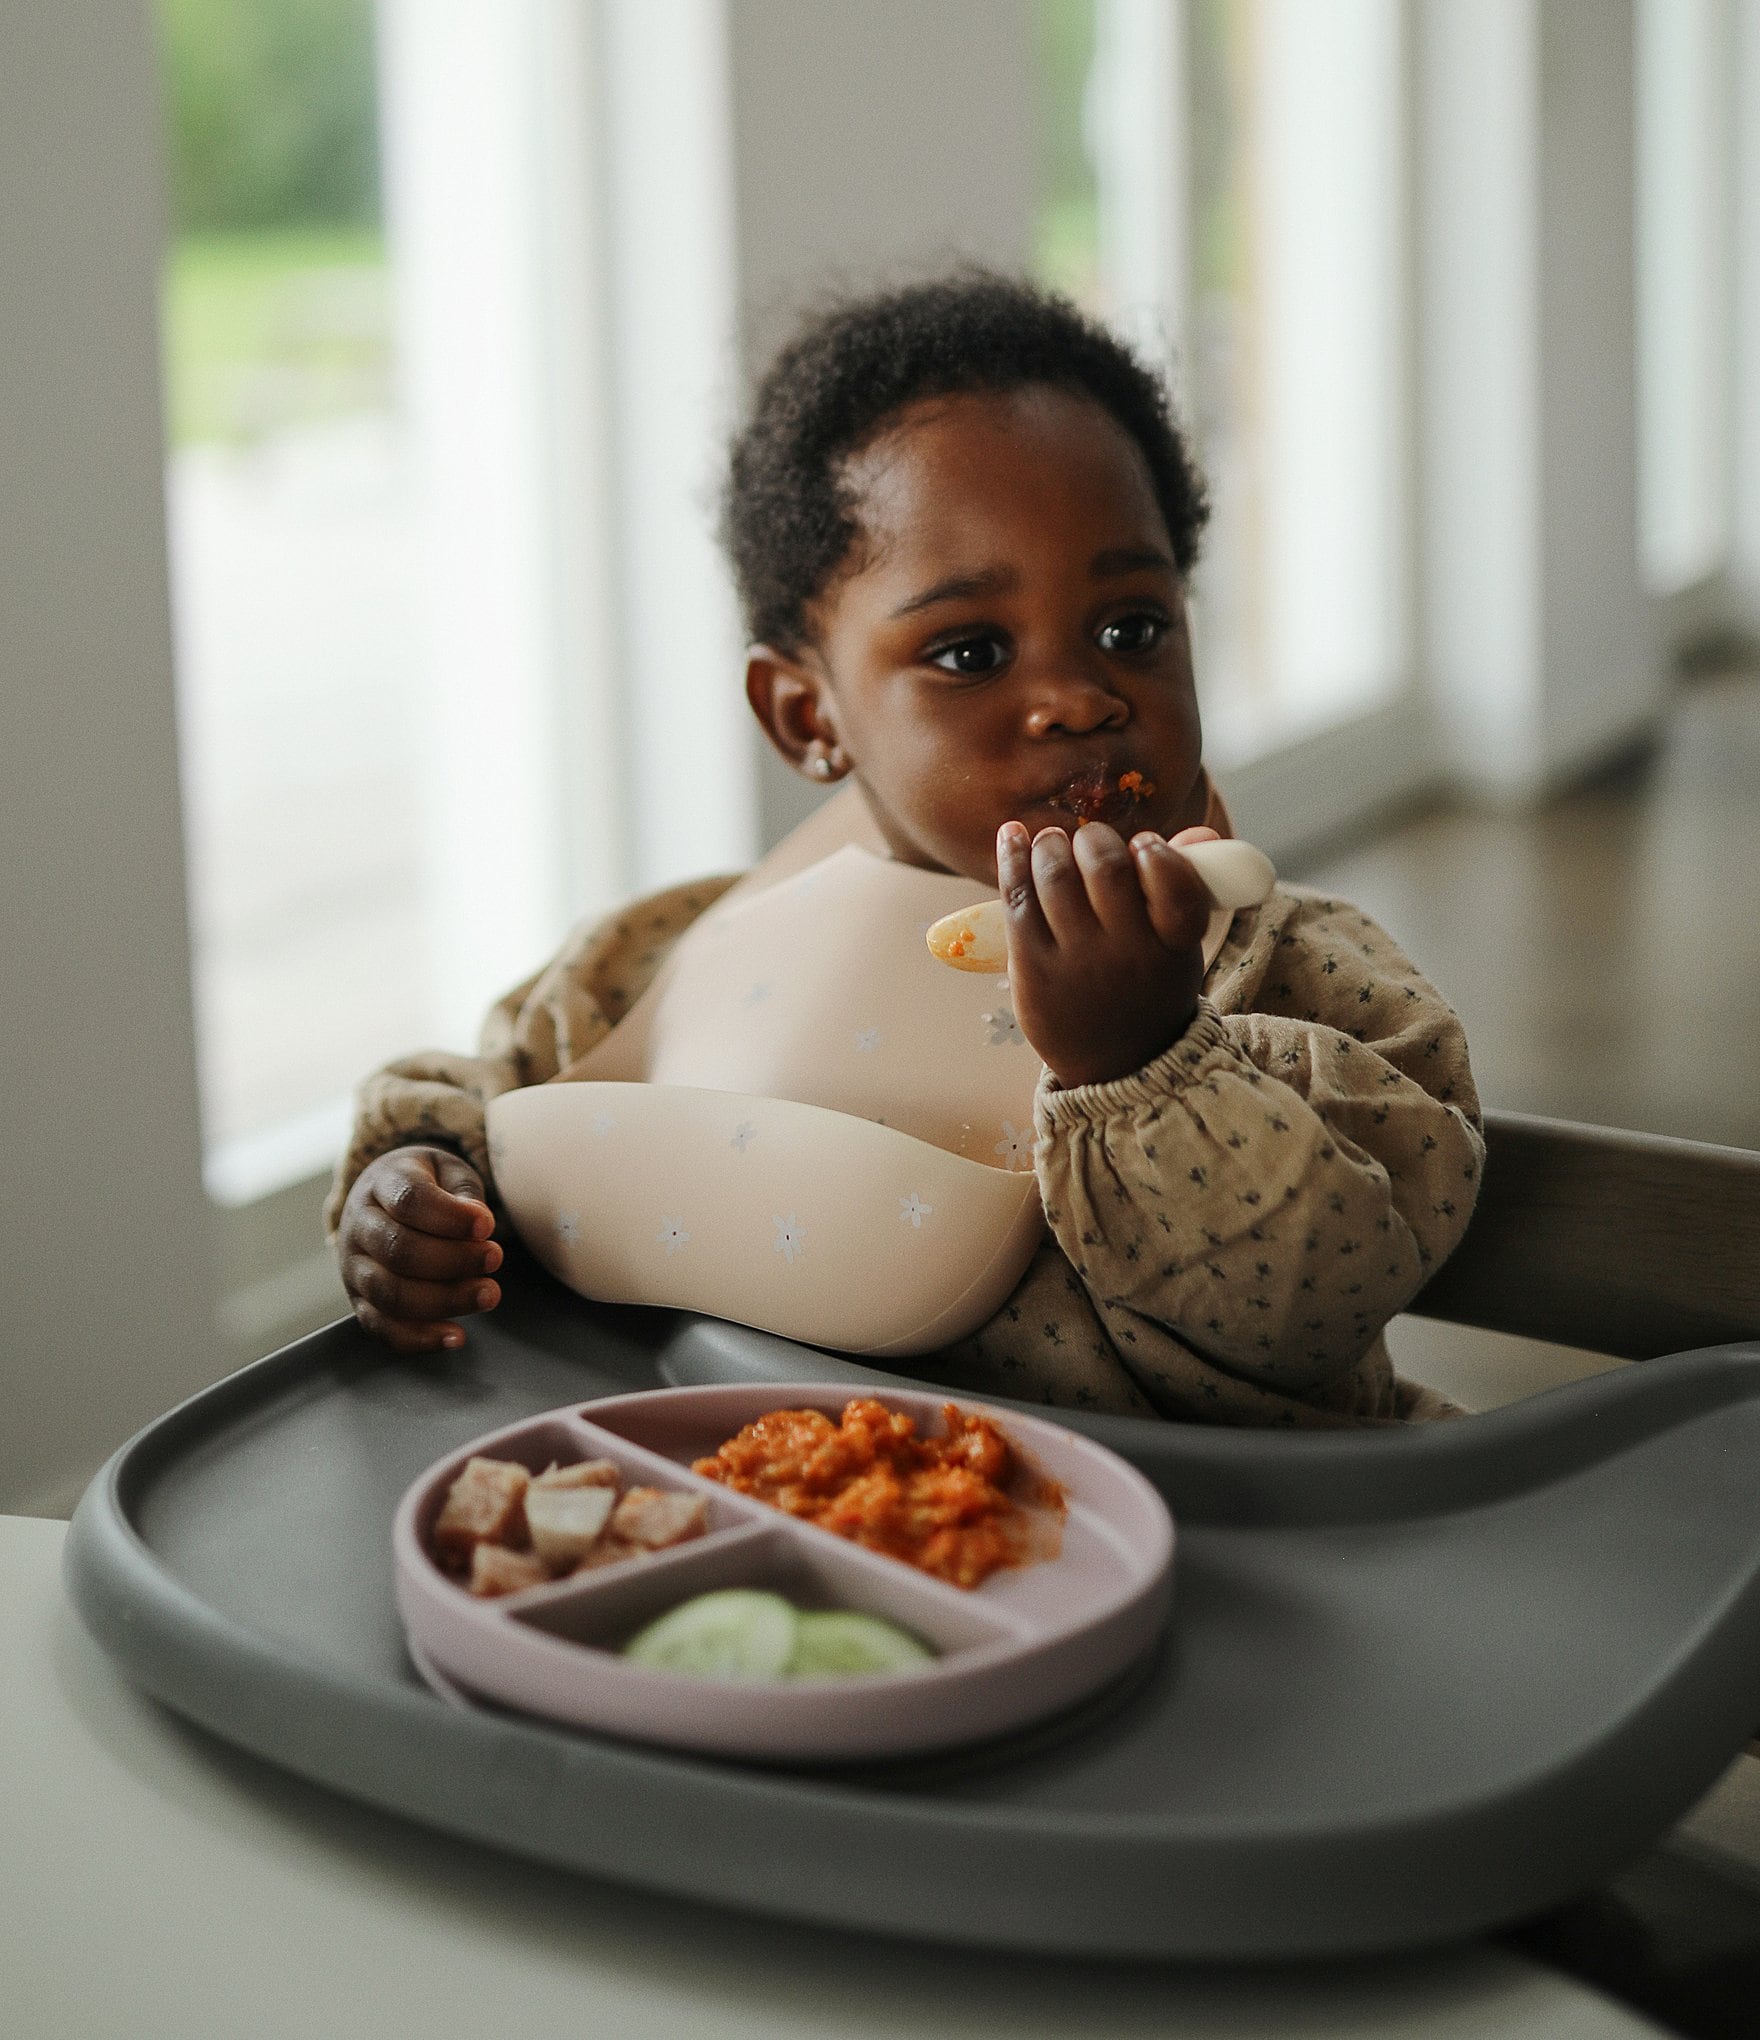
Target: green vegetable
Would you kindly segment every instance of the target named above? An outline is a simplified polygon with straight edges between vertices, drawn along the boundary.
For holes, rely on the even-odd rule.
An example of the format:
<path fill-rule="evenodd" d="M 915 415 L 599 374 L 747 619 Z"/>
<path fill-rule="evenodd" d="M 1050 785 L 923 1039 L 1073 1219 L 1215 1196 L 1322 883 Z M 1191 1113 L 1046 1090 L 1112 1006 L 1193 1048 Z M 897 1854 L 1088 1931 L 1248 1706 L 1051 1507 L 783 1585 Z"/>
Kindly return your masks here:
<path fill-rule="evenodd" d="M 731 1589 L 705 1594 L 683 1603 L 644 1628 L 624 1646 L 624 1655 L 647 1667 L 712 1679 L 751 1682 L 775 1681 L 785 1676 L 794 1650 L 797 1628 L 797 1613 L 783 1597 L 762 1591 Z"/>
<path fill-rule="evenodd" d="M 645 1627 L 623 1647 L 626 1657 L 651 1668 L 709 1679 L 757 1683 L 798 1679 L 825 1679 L 897 1672 L 931 1662 L 934 1655 L 919 1639 L 883 1619 L 853 1611 L 799 1611 L 777 1593 L 730 1588 L 689 1599 Z"/>
<path fill-rule="evenodd" d="M 884 1619 L 849 1611 L 803 1612 L 797 1618 L 794 1650 L 785 1675 L 792 1679 L 845 1677 L 903 1671 L 932 1661 L 933 1654 L 919 1639 Z"/>

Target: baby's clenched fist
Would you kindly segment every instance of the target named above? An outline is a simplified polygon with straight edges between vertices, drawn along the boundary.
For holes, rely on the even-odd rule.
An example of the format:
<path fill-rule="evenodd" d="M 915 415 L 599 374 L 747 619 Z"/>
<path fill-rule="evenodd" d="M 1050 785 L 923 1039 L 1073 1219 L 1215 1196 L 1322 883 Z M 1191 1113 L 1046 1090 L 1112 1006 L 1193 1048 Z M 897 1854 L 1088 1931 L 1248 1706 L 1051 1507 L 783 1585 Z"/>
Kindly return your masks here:
<path fill-rule="evenodd" d="M 1045 829 L 1032 837 L 1022 824 L 1010 821 L 998 832 L 997 865 L 1007 931 L 1009 980 L 1020 1028 L 1059 1082 L 1067 1087 L 1114 1080 L 1145 1066 L 1182 1034 L 1192 1018 L 1205 969 L 1201 944 L 1213 903 L 1199 872 L 1167 840 L 1148 832 L 1127 844 L 1106 824 L 1088 824 L 1071 839 L 1062 829 Z M 1215 830 L 1194 827 L 1174 842 L 1215 841 Z"/>
<path fill-rule="evenodd" d="M 342 1279 L 359 1323 L 402 1354 L 462 1346 L 465 1332 L 455 1319 L 496 1306 L 502 1292 L 491 1276 L 502 1265 L 502 1249 L 493 1238 L 494 1221 L 478 1171 L 449 1149 L 407 1145 L 374 1159 L 357 1177 L 344 1204 L 336 1240 Z"/>

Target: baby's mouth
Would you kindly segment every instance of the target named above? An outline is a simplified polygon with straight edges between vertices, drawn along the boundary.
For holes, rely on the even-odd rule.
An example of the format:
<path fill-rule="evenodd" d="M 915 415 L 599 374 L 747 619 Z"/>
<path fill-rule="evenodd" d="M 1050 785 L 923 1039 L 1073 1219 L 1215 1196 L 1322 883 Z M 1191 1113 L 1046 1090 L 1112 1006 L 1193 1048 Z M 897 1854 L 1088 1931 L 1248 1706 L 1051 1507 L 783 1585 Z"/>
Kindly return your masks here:
<path fill-rule="evenodd" d="M 1135 769 L 1118 772 L 1098 765 L 1085 768 L 1070 778 L 1046 798 L 1045 805 L 1070 815 L 1078 828 L 1088 822 L 1102 822 L 1122 828 L 1157 791 L 1154 782 Z"/>

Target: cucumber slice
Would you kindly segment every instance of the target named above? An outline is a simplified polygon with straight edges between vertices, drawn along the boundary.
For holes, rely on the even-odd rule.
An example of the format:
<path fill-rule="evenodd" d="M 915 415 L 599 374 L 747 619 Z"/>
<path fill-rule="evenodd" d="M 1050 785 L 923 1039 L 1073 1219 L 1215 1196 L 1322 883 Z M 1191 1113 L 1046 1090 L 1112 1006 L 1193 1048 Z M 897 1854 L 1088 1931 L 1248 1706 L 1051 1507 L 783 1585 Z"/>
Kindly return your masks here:
<path fill-rule="evenodd" d="M 932 1661 L 935 1654 L 916 1637 L 884 1619 L 851 1611 L 804 1612 L 797 1616 L 794 1650 L 785 1675 L 792 1679 L 832 1678 L 878 1674 L 908 1670 Z"/>
<path fill-rule="evenodd" d="M 777 1594 L 754 1590 L 730 1589 L 703 1594 L 681 1604 L 645 1627 L 623 1647 L 623 1654 L 646 1667 L 712 1680 L 751 1682 L 775 1681 L 785 1677 L 794 1653 L 798 1618 L 790 1603 Z"/>

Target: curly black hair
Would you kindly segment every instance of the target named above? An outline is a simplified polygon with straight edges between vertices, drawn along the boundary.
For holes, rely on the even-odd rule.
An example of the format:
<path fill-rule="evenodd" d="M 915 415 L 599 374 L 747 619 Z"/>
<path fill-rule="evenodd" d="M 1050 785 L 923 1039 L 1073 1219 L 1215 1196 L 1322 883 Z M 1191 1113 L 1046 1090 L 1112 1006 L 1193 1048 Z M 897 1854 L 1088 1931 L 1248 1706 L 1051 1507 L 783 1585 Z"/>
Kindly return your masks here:
<path fill-rule="evenodd" d="M 749 634 L 785 652 L 798 652 L 810 638 L 807 608 L 831 579 L 859 535 L 859 508 L 845 478 L 844 463 L 874 438 L 896 412 L 917 401 L 962 392 L 1002 392 L 1042 383 L 1089 398 L 1110 414 L 1141 450 L 1182 574 L 1194 565 L 1209 508 L 1204 485 L 1176 421 L 1165 385 L 1122 341 L 1053 291 L 979 268 L 961 268 L 939 279 L 825 305 L 778 353 L 759 386 L 751 418 L 733 442 L 722 506 L 721 538 L 731 560 Z"/>

